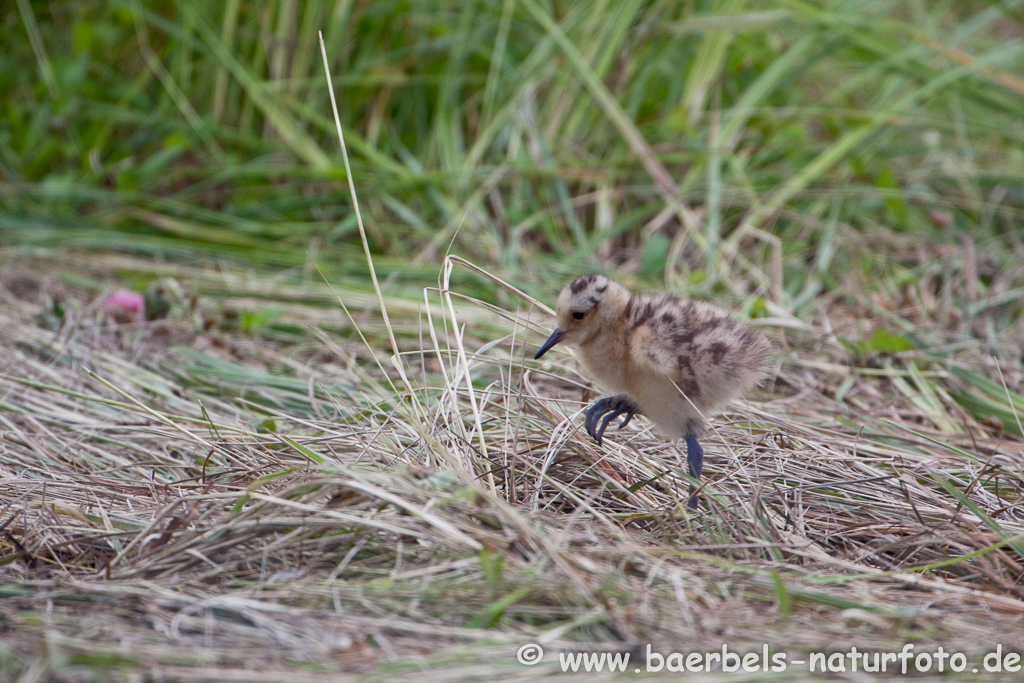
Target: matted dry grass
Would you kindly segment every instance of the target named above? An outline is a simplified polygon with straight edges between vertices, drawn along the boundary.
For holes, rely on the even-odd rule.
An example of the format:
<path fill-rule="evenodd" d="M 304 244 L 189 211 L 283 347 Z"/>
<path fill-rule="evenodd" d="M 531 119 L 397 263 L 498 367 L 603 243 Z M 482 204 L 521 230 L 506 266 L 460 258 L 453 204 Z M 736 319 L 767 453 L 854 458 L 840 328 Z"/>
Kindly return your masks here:
<path fill-rule="evenodd" d="M 6 255 L 0 280 L 0 524 L 2 669 L 25 680 L 113 678 L 161 680 L 336 681 L 358 676 L 391 680 L 526 680 L 557 673 L 558 650 L 664 651 L 759 650 L 762 644 L 790 654 L 859 648 L 963 651 L 975 666 L 995 645 L 1024 650 L 1022 440 L 974 420 L 950 396 L 975 391 L 952 367 L 916 351 L 857 358 L 836 340 L 847 333 L 838 304 L 811 323 L 776 314 L 760 321 L 781 351 L 773 385 L 716 419 L 708 435 L 702 511 L 688 518 L 677 455 L 642 419 L 608 435 L 601 449 L 580 428 L 589 390 L 566 351 L 526 362 L 551 323 L 535 305 L 501 310 L 453 295 L 451 310 L 434 290 L 419 302 L 389 297 L 387 306 L 403 354 L 400 373 L 392 363 L 371 296 L 316 284 L 261 280 L 199 267 L 142 263 L 119 257 L 27 260 Z M 174 294 L 169 318 L 151 323 L 117 323 L 101 311 L 107 272 L 134 269 L 160 273 Z M 265 296 L 282 306 L 278 322 L 245 334 L 230 321 Z M 967 343 L 963 366 L 998 380 L 995 362 Z M 526 642 L 542 643 L 550 655 L 534 668 L 516 663 L 515 650 Z M 367 347 L 338 306 L 326 307 L 335 293 L 345 303 Z M 460 357 L 451 313 L 462 330 Z"/>

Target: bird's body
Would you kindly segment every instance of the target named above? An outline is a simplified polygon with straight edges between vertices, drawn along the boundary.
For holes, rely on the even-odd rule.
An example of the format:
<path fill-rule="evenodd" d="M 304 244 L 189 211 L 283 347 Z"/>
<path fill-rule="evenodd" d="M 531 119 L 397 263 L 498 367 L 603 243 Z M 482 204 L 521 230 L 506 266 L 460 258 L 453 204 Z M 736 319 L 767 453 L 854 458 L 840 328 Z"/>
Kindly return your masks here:
<path fill-rule="evenodd" d="M 772 352 L 768 340 L 711 304 L 686 300 L 670 293 L 631 294 L 626 288 L 598 274 L 579 277 L 559 295 L 557 310 L 558 327 L 537 354 L 537 358 L 562 340 L 577 347 L 584 368 L 598 384 L 618 395 L 598 401 L 587 413 L 586 429 L 599 443 L 610 419 L 625 414 L 624 426 L 636 412 L 645 415 L 671 439 L 686 438 L 691 477 L 699 479 L 703 455 L 697 439 L 707 427 L 707 418 L 745 390 L 766 379 Z"/>

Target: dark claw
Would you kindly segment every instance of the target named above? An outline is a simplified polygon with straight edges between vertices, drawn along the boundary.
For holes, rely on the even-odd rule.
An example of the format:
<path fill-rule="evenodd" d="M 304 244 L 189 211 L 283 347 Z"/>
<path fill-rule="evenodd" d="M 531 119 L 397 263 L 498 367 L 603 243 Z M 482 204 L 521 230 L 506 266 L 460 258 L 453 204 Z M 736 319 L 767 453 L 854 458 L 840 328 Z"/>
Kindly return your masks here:
<path fill-rule="evenodd" d="M 630 421 L 639 411 L 638 407 L 623 395 L 608 397 L 599 400 L 587 410 L 585 421 L 585 427 L 588 434 L 595 439 L 598 445 L 602 444 L 603 435 L 610 421 L 625 413 L 626 417 L 619 426 L 620 429 L 627 425 Z"/>

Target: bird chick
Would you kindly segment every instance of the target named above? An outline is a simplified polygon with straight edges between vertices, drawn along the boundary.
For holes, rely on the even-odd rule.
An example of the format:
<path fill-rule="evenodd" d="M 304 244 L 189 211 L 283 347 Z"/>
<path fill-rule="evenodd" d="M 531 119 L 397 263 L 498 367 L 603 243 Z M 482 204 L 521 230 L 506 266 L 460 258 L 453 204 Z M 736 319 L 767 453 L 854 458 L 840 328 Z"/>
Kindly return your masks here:
<path fill-rule="evenodd" d="M 631 294 L 626 288 L 602 275 L 582 275 L 561 291 L 557 304 L 557 327 L 535 355 L 536 360 L 561 341 L 576 346 L 585 369 L 597 383 L 617 395 L 599 400 L 587 410 L 585 427 L 600 446 L 605 429 L 611 420 L 625 414 L 621 429 L 637 414 L 643 414 L 672 439 L 686 439 L 688 474 L 699 483 L 703 464 L 703 451 L 698 439 L 708 426 L 706 417 L 767 377 L 772 351 L 769 341 L 713 305 L 684 299 L 671 293 Z M 698 501 L 691 483 L 688 507 L 696 510 Z"/>

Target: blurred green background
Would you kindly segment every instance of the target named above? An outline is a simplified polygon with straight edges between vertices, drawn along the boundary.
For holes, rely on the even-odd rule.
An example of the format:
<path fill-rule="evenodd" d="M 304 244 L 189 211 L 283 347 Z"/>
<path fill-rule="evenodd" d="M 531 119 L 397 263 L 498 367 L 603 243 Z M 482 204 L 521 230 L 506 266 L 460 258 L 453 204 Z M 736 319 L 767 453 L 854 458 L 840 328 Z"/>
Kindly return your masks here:
<path fill-rule="evenodd" d="M 397 287 L 433 283 L 448 249 L 546 296 L 580 270 L 614 270 L 648 284 L 687 288 L 702 296 L 765 297 L 800 315 L 816 297 L 896 293 L 902 283 L 973 266 L 971 285 L 945 294 L 967 306 L 1022 261 L 1016 226 L 1024 209 L 1024 2 L 894 0 L 805 2 L 800 0 L 560 1 L 527 0 L 320 2 L 30 2 L 5 3 L 0 71 L 0 246 L 60 247 L 283 269 L 318 263 L 330 278 L 370 287 L 334 127 L 317 36 L 323 30 L 358 193 L 377 267 Z M 976 265 L 957 260 L 967 242 Z"/>

